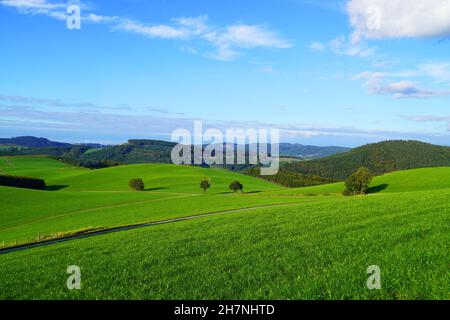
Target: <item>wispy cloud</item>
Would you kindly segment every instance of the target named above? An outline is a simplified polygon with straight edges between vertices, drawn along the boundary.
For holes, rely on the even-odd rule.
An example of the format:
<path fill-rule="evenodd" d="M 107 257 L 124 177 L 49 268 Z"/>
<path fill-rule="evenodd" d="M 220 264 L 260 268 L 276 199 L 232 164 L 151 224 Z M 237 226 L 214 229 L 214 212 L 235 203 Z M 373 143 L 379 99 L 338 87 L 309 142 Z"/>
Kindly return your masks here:
<path fill-rule="evenodd" d="M 258 72 L 272 74 L 276 73 L 276 71 L 272 65 L 265 65 L 267 66 L 262 66 L 257 69 Z"/>
<path fill-rule="evenodd" d="M 83 4 L 82 22 L 94 24 L 105 24 L 115 31 L 121 31 L 136 34 L 155 39 L 177 40 L 186 43 L 190 43 L 188 51 L 197 53 L 199 49 L 195 48 L 196 44 L 201 48 L 206 45 L 213 48 L 203 54 L 204 56 L 223 61 L 233 60 L 242 55 L 246 50 L 259 48 L 272 49 L 287 49 L 293 47 L 293 44 L 265 25 L 252 25 L 241 23 L 220 27 L 210 24 L 206 15 L 194 17 L 180 17 L 171 19 L 168 23 L 147 23 L 120 16 L 107 16 L 90 12 L 85 13 L 88 7 Z M 45 0 L 0 0 L 0 5 L 16 8 L 21 13 L 34 15 L 41 14 L 60 20 L 66 19 L 66 8 L 69 3 L 65 2 L 56 2 Z"/>
<path fill-rule="evenodd" d="M 326 43 L 318 41 L 314 41 L 307 46 L 313 51 L 322 52 L 328 49 L 332 52 L 339 55 L 343 55 L 353 57 L 357 57 L 366 58 L 374 56 L 376 50 L 360 42 L 354 42 L 346 37 L 342 35 Z"/>
<path fill-rule="evenodd" d="M 119 106 L 109 106 L 99 105 L 94 103 L 88 102 L 67 102 L 57 99 L 37 98 L 21 96 L 16 96 L 6 95 L 0 94 L 0 102 L 6 102 L 19 103 L 23 105 L 32 106 L 43 106 L 59 108 L 74 108 L 81 109 L 100 110 L 104 109 L 109 110 L 131 110 L 131 108 L 123 105 Z"/>
<path fill-rule="evenodd" d="M 428 76 L 433 78 L 438 82 L 442 83 L 446 83 L 450 82 L 450 62 L 432 62 L 434 63 L 429 63 L 423 64 L 419 66 L 419 70 Z"/>
<path fill-rule="evenodd" d="M 326 45 L 318 41 L 313 41 L 315 42 L 310 43 L 308 47 L 312 50 L 314 51 L 318 51 L 320 52 L 325 50 L 326 49 Z"/>
<path fill-rule="evenodd" d="M 393 77 L 397 77 L 402 74 L 392 74 L 381 72 L 366 71 L 352 77 L 351 80 L 362 80 L 367 88 L 369 93 L 373 94 L 386 95 L 391 96 L 397 99 L 425 99 L 430 98 L 450 96 L 450 90 L 434 90 L 421 88 L 413 82 L 408 80 L 396 81 L 389 80 Z"/>
<path fill-rule="evenodd" d="M 169 138 L 173 130 L 180 128 L 192 129 L 194 120 L 203 120 L 205 130 L 209 128 L 216 128 L 223 131 L 229 128 L 238 128 L 242 129 L 255 128 L 263 128 L 267 129 L 276 128 L 280 130 L 282 141 L 292 139 L 296 140 L 300 138 L 309 139 L 318 139 L 323 142 L 332 137 L 348 141 L 352 140 L 377 141 L 396 138 L 418 138 L 423 133 L 358 129 L 353 127 L 332 127 L 294 123 L 274 123 L 250 121 L 225 121 L 210 119 L 194 119 L 177 114 L 165 109 L 148 107 L 148 110 L 155 114 L 128 112 L 124 109 L 120 112 L 110 112 L 106 110 L 83 110 L 63 108 L 51 110 L 46 107 L 24 105 L 23 102 L 30 102 L 35 100 L 22 98 L 18 99 L 10 99 L 11 104 L 0 104 L 0 127 L 9 131 L 26 132 L 36 132 L 43 134 L 50 132 L 62 135 L 68 132 L 73 136 L 85 136 L 87 132 L 91 138 L 99 136 L 106 137 L 152 137 L 156 136 Z M 49 102 L 60 100 L 53 99 L 42 99 Z M 420 119 L 424 121 L 439 120 L 437 119 Z M 60 101 L 64 105 L 72 104 Z M 96 105 L 91 102 L 87 105 Z"/>
<path fill-rule="evenodd" d="M 33 15 L 44 15 L 54 19 L 61 20 L 66 20 L 67 16 L 66 11 L 69 5 L 76 4 L 80 6 L 81 8 L 85 9 L 89 8 L 87 6 L 79 1 L 75 0 L 71 1 L 60 1 L 38 0 L 0 0 L 0 5 L 7 7 L 13 8 L 17 9 L 20 13 L 24 14 Z"/>
<path fill-rule="evenodd" d="M 447 128 L 447 131 L 450 131 L 450 115 L 446 116 L 426 115 L 423 115 L 419 116 L 410 116 L 404 117 L 412 121 L 419 122 L 433 122 L 442 123 L 446 124 Z"/>

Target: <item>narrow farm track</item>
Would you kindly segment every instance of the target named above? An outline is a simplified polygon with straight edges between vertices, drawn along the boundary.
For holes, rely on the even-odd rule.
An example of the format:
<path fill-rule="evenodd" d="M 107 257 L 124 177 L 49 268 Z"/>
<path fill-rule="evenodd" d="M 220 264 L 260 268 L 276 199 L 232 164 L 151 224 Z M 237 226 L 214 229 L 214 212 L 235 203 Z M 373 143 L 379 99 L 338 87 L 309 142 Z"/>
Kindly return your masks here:
<path fill-rule="evenodd" d="M 38 222 L 48 221 L 71 215 L 89 212 L 93 212 L 98 210 L 107 209 L 120 208 L 132 206 L 142 204 L 157 202 L 168 200 L 187 198 L 193 197 L 193 195 L 186 195 L 182 196 L 180 195 L 178 196 L 155 199 L 143 200 L 131 202 L 122 203 L 113 205 L 108 205 L 100 206 L 78 210 L 73 211 L 59 214 L 48 217 L 33 219 L 19 225 L 16 225 L 3 228 L 0 228 L 0 231 L 8 231 L 27 225 Z"/>
<path fill-rule="evenodd" d="M 218 215 L 263 209 L 269 208 L 293 206 L 308 203 L 315 202 L 317 201 L 301 201 L 303 202 L 257 206 L 231 210 L 220 211 L 183 217 L 138 224 L 117 227 L 105 229 L 84 234 L 75 235 L 39 242 L 21 245 L 4 249 L 0 249 L 0 255 L 34 248 L 47 246 L 64 242 L 74 240 L 113 233 L 135 229 L 166 224 L 197 219 Z"/>

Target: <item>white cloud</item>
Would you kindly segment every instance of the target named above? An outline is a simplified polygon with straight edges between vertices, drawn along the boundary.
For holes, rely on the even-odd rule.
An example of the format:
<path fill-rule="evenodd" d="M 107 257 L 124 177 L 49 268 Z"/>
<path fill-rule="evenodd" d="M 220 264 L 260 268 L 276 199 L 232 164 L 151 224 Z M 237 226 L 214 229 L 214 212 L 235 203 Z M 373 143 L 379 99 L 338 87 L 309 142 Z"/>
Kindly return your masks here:
<path fill-rule="evenodd" d="M 12 7 L 19 9 L 26 10 L 41 9 L 48 10 L 59 9 L 67 7 L 67 4 L 61 3 L 56 3 L 45 0 L 0 0 L 0 4 L 7 6 Z"/>
<path fill-rule="evenodd" d="M 213 34 L 211 40 L 221 45 L 223 44 L 231 46 L 235 46 L 243 48 L 253 48 L 257 47 L 278 48 L 284 49 L 292 47 L 292 44 L 282 39 L 275 33 L 262 26 L 256 25 L 237 24 L 227 27 L 224 32 L 220 32 Z"/>
<path fill-rule="evenodd" d="M 353 41 L 348 39 L 345 36 L 341 35 L 325 44 L 321 42 L 317 41 L 310 43 L 308 47 L 312 50 L 320 52 L 324 51 L 325 49 L 329 49 L 336 54 L 340 55 L 344 55 L 352 57 L 360 57 L 365 58 L 372 57 L 375 53 L 375 49 L 369 47 L 362 43 Z"/>
<path fill-rule="evenodd" d="M 423 64 L 419 66 L 419 70 L 426 74 L 428 76 L 433 78 L 437 81 L 442 83 L 445 82 L 450 82 L 450 64 L 449 62 L 446 62 L 442 63 L 431 63 Z"/>
<path fill-rule="evenodd" d="M 272 74 L 276 72 L 272 65 L 268 65 L 266 66 L 262 66 L 257 69 L 257 71 L 263 73 L 267 73 Z"/>
<path fill-rule="evenodd" d="M 114 26 L 114 29 L 139 34 L 153 38 L 170 39 L 180 39 L 187 38 L 188 34 L 187 30 L 166 25 L 146 25 L 136 22 L 129 20 L 124 20 Z"/>
<path fill-rule="evenodd" d="M 320 52 L 325 50 L 326 48 L 326 46 L 322 43 L 318 41 L 316 41 L 309 44 L 309 48 L 312 50 L 316 51 L 320 51 Z"/>
<path fill-rule="evenodd" d="M 344 36 L 340 36 L 330 42 L 330 48 L 337 54 L 351 56 L 358 56 L 364 58 L 366 58 L 374 55 L 375 50 L 372 48 L 370 48 L 363 44 L 349 40 Z"/>
<path fill-rule="evenodd" d="M 138 34 L 151 38 L 166 39 L 171 39 L 196 42 L 201 46 L 208 45 L 214 48 L 214 53 L 205 53 L 205 56 L 224 61 L 230 61 L 241 55 L 242 49 L 268 48 L 283 49 L 287 49 L 293 46 L 290 42 L 282 38 L 275 32 L 262 25 L 249 25 L 241 23 L 223 27 L 215 27 L 208 24 L 208 16 L 204 15 L 196 17 L 184 17 L 171 19 L 170 23 L 162 24 L 149 24 L 118 16 L 106 16 L 98 14 L 83 12 L 82 21 L 90 23 L 101 23 L 109 25 L 112 30 L 120 30 L 126 32 Z M 52 2 L 45 0 L 0 0 L 0 5 L 12 7 L 16 8 L 19 12 L 27 14 L 43 14 L 56 19 L 62 20 L 66 19 L 65 9 L 67 4 Z M 85 9 L 88 9 L 81 2 L 77 2 Z M 193 53 L 193 50 L 181 50 L 183 51 Z M 183 48 L 189 48 L 184 45 Z"/>
<path fill-rule="evenodd" d="M 65 20 L 67 16 L 65 11 L 67 7 L 67 3 L 55 2 L 44 0 L 0 0 L 0 5 L 17 9 L 21 13 L 32 15 L 45 15 L 52 18 L 59 20 Z"/>
<path fill-rule="evenodd" d="M 350 0 L 347 4 L 347 11 L 351 25 L 353 29 L 353 39 L 357 41 L 364 39 L 403 38 L 418 38 L 441 37 L 450 35 L 450 1 L 446 0 Z"/>
<path fill-rule="evenodd" d="M 104 16 L 91 13 L 89 13 L 89 14 L 83 17 L 84 21 L 94 23 L 111 23 L 120 20 L 120 18 L 115 16 Z"/>
<path fill-rule="evenodd" d="M 215 55 L 216 58 L 222 60 L 230 60 L 235 58 L 239 54 L 235 49 L 243 48 L 248 49 L 261 47 L 264 48 L 268 48 L 287 49 L 293 46 L 291 43 L 281 38 L 279 35 L 263 26 L 257 25 L 236 24 L 225 28 L 226 29 L 217 29 L 203 35 L 203 38 L 217 47 L 217 52 Z"/>
<path fill-rule="evenodd" d="M 405 117 L 408 119 L 412 121 L 419 122 L 434 122 L 443 123 L 447 125 L 447 131 L 450 131 L 450 116 L 444 116 L 428 115 L 425 115 L 421 116 L 411 116 Z"/>
<path fill-rule="evenodd" d="M 417 85 L 410 81 L 402 81 L 386 84 L 382 84 L 375 86 L 371 88 L 372 93 L 379 94 L 383 94 L 390 95 L 398 99 L 411 98 L 417 98 L 421 99 L 437 97 L 441 97 L 450 95 L 450 90 L 445 91 L 431 90 L 427 90 L 417 87 Z"/>
<path fill-rule="evenodd" d="M 405 80 L 392 82 L 385 79 L 392 76 L 385 73 L 368 71 L 355 75 L 350 79 L 354 81 L 359 80 L 364 80 L 369 93 L 373 94 L 386 95 L 399 99 L 421 99 L 450 96 L 450 90 L 433 90 L 423 89 L 419 87 L 414 82 Z"/>

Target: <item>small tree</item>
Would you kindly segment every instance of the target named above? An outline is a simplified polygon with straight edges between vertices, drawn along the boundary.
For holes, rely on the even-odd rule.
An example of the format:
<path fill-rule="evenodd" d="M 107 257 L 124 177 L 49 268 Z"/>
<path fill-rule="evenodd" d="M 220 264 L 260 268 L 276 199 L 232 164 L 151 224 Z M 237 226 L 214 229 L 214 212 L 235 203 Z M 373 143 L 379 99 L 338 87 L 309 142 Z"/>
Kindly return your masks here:
<path fill-rule="evenodd" d="M 200 184 L 200 188 L 203 189 L 204 193 L 206 193 L 207 189 L 209 189 L 211 186 L 211 180 L 209 179 L 207 180 L 202 180 Z"/>
<path fill-rule="evenodd" d="M 229 189 L 232 190 L 234 192 L 241 191 L 242 193 L 244 186 L 238 181 L 234 181 L 230 184 Z"/>
<path fill-rule="evenodd" d="M 145 187 L 143 180 L 139 178 L 134 178 L 129 181 L 129 187 L 134 190 L 137 191 L 142 191 L 146 188 Z"/>
<path fill-rule="evenodd" d="M 360 167 L 358 170 L 349 177 L 347 179 L 345 182 L 346 190 L 354 195 L 359 194 L 366 194 L 369 188 L 373 178 L 371 173 L 368 169 L 364 167 Z"/>

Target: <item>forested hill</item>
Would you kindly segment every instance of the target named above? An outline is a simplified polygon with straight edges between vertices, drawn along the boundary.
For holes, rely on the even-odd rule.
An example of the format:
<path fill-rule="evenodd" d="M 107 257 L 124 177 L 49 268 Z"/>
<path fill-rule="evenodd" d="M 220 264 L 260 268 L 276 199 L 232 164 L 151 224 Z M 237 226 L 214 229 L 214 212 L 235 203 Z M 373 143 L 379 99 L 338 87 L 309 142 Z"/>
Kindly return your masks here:
<path fill-rule="evenodd" d="M 10 145 L 17 146 L 34 148 L 41 147 L 67 147 L 71 146 L 70 144 L 66 143 L 51 141 L 45 138 L 41 138 L 30 136 L 20 136 L 22 137 L 6 138 L 0 138 L 0 145 Z"/>
<path fill-rule="evenodd" d="M 364 166 L 371 170 L 373 174 L 378 175 L 398 170 L 405 170 L 418 168 L 431 167 L 450 166 L 450 147 L 439 146 L 416 141 L 405 141 L 395 140 L 366 145 L 351 150 L 351 151 L 316 160 L 289 163 L 283 169 L 287 171 L 308 175 L 314 175 L 329 179 L 344 180 L 359 167 Z"/>

